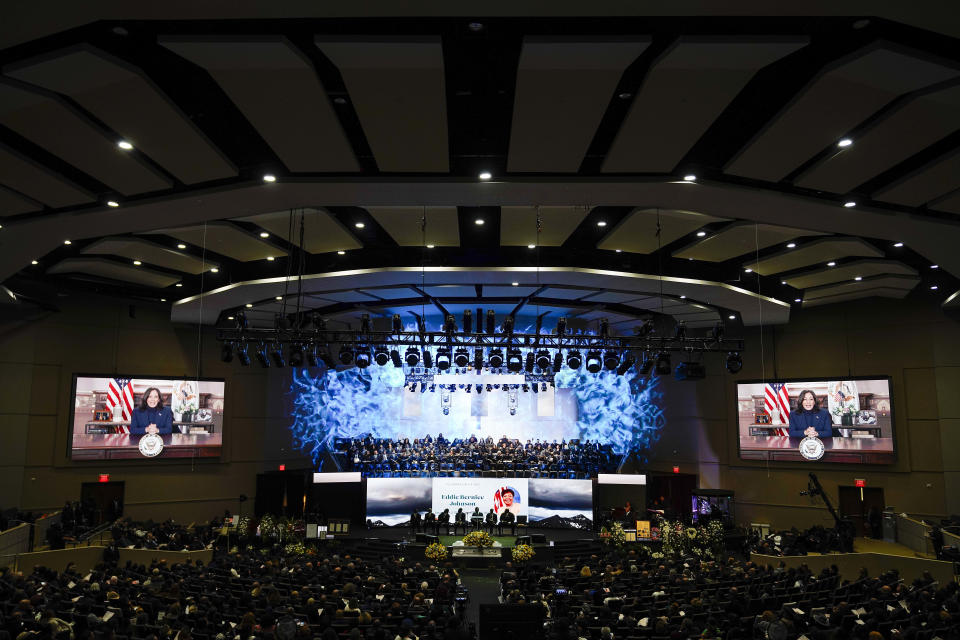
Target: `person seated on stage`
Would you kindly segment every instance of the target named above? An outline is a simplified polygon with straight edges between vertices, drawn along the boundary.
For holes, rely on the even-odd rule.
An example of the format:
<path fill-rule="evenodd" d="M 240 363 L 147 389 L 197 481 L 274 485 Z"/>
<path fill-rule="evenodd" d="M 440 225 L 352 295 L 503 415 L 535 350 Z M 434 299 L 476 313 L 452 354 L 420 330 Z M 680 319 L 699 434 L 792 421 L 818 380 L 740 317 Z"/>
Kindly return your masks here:
<path fill-rule="evenodd" d="M 820 408 L 815 393 L 811 390 L 803 390 L 798 398 L 797 409 L 789 413 L 789 437 L 809 437 L 814 436 L 822 438 L 832 438 L 832 419 L 827 409 Z"/>
<path fill-rule="evenodd" d="M 484 521 L 484 517 L 479 508 L 480 507 L 475 507 L 474 511 L 471 515 L 471 519 L 474 530 L 480 530 L 482 527 Z"/>
<path fill-rule="evenodd" d="M 164 407 L 158 388 L 152 387 L 147 389 L 142 398 L 139 406 L 135 408 L 131 417 L 130 434 L 172 434 L 173 416 L 169 407 Z"/>
<path fill-rule="evenodd" d="M 623 519 L 625 523 L 629 523 L 636 519 L 636 515 L 633 511 L 632 506 L 629 500 L 625 502 L 624 511 L 624 515 Z"/>
<path fill-rule="evenodd" d="M 425 534 L 432 531 L 436 535 L 437 528 L 436 523 L 436 514 L 432 513 L 432 508 L 428 508 L 428 509 L 424 517 L 424 524 L 423 528 Z"/>
<path fill-rule="evenodd" d="M 515 535 L 515 527 L 516 517 L 510 510 L 504 509 L 499 518 L 499 529 L 500 535 L 502 535 L 504 526 L 509 524 L 511 535 Z"/>
<path fill-rule="evenodd" d="M 437 521 L 437 535 L 439 535 L 440 528 L 443 527 L 445 535 L 450 535 L 450 516 L 449 509 L 444 509 L 444 511 L 438 516 Z"/>
<path fill-rule="evenodd" d="M 467 532 L 467 522 L 466 515 L 461 507 L 455 515 L 455 521 L 453 531 L 456 535 L 458 527 L 462 526 L 464 534 L 468 533 Z"/>
<path fill-rule="evenodd" d="M 496 526 L 498 519 L 496 513 L 492 507 L 486 516 L 486 524 L 488 525 L 490 534 L 493 535 L 495 526 Z"/>
<path fill-rule="evenodd" d="M 410 522 L 411 532 L 416 533 L 420 529 L 421 523 L 421 517 L 418 511 L 412 511 Z"/>

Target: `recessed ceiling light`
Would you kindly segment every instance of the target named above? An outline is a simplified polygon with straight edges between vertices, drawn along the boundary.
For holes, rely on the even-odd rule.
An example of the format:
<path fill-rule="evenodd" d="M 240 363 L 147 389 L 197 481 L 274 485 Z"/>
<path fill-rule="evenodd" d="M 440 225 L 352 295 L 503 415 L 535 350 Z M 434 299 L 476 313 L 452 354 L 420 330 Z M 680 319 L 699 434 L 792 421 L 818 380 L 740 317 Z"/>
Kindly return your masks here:
<path fill-rule="evenodd" d="M 934 265 L 930 265 L 930 269 L 938 269 L 938 265 L 936 264 L 932 264 Z"/>
<path fill-rule="evenodd" d="M 265 259 L 268 261 L 274 261 L 275 259 L 275 257 L 271 256 L 269 256 Z"/>
<path fill-rule="evenodd" d="M 783 285 L 785 285 L 788 283 L 785 281 L 781 281 L 782 286 Z"/>
<path fill-rule="evenodd" d="M 233 316 L 227 316 L 227 320 L 231 320 L 231 321 L 235 319 L 235 317 Z"/>
<path fill-rule="evenodd" d="M 736 319 L 736 316 L 734 315 L 730 315 L 729 314 L 728 319 L 732 320 Z"/>
<path fill-rule="evenodd" d="M 843 148 L 851 146 L 853 144 L 853 140 L 849 138 L 845 138 L 838 141 L 837 146 Z"/>
<path fill-rule="evenodd" d="M 856 206 L 856 202 L 854 201 L 846 201 L 843 206 L 846 208 L 851 208 Z"/>
<path fill-rule="evenodd" d="M 283 299 L 283 297 L 281 296 L 276 296 L 275 299 L 278 300 L 278 301 Z"/>
<path fill-rule="evenodd" d="M 135 266 L 139 266 L 143 263 L 139 260 L 134 260 L 133 263 Z"/>
<path fill-rule="evenodd" d="M 366 225 L 362 222 L 356 222 L 355 225 L 355 227 L 359 229 L 363 229 L 365 226 Z"/>
<path fill-rule="evenodd" d="M 117 142 L 117 146 L 121 149 L 126 150 L 131 150 L 133 149 L 133 145 L 128 141 L 124 140 L 121 140 Z"/>
<path fill-rule="evenodd" d="M 937 285 L 933 285 L 929 287 L 931 288 L 929 289 L 933 290 L 937 290 L 938 288 L 938 286 Z"/>
<path fill-rule="evenodd" d="M 253 304 L 251 303 L 246 303 L 245 307 L 248 308 L 252 308 L 253 306 Z"/>
<path fill-rule="evenodd" d="M 745 273 L 751 273 L 753 270 L 750 268 L 746 268 L 744 269 Z"/>
<path fill-rule="evenodd" d="M 529 249 L 535 249 L 536 247 L 536 245 L 534 244 L 528 244 L 527 247 Z"/>
<path fill-rule="evenodd" d="M 688 174 L 683 177 L 684 181 L 692 182 L 696 181 L 696 175 L 692 174 Z"/>
<path fill-rule="evenodd" d="M 605 221 L 598 221 L 597 224 L 598 227 L 605 227 L 607 224 L 607 222 Z"/>
<path fill-rule="evenodd" d="M 213 273 L 218 273 L 219 271 L 219 269 L 215 267 L 214 267 L 209 270 Z"/>
<path fill-rule="evenodd" d="M 796 243 L 791 242 L 786 245 L 787 248 L 791 249 L 796 247 Z"/>
<path fill-rule="evenodd" d="M 697 237 L 704 237 L 707 235 L 705 231 L 700 231 L 696 233 Z"/>
<path fill-rule="evenodd" d="M 112 207 L 112 208 L 119 207 L 119 203 L 113 200 L 109 200 L 106 202 L 107 206 Z"/>
<path fill-rule="evenodd" d="M 799 303 L 803 301 L 802 300 L 801 298 L 797 298 L 793 301 L 795 301 L 795 303 Z"/>
<path fill-rule="evenodd" d="M 488 172 L 489 171 L 484 171 L 479 174 L 478 177 L 481 180 L 485 180 L 483 181 L 490 180 L 492 177 L 492 173 Z"/>
<path fill-rule="evenodd" d="M 853 279 L 856 281 L 862 281 L 862 277 L 861 276 L 857 276 Z"/>
<path fill-rule="evenodd" d="M 338 96 L 333 99 L 334 104 L 342 105 L 347 103 L 347 100 L 343 97 Z"/>
<path fill-rule="evenodd" d="M 897 242 L 892 245 L 896 248 L 900 248 L 904 246 L 905 245 L 901 242 Z"/>
<path fill-rule="evenodd" d="M 178 288 L 183 286 L 183 284 L 181 283 L 177 283 L 176 282 L 175 287 L 179 287 Z"/>
<path fill-rule="evenodd" d="M 267 183 L 272 183 L 276 182 L 276 176 L 272 174 L 264 174 L 262 180 Z"/>
<path fill-rule="evenodd" d="M 511 286 L 517 286 L 520 284 L 517 282 L 513 282 L 512 281 Z"/>
<path fill-rule="evenodd" d="M 262 238 L 267 238 L 271 235 L 269 233 L 264 231 L 265 232 L 260 232 L 259 235 Z"/>
<path fill-rule="evenodd" d="M 65 240 L 64 243 L 66 245 L 70 245 L 72 244 L 71 240 Z"/>
<path fill-rule="evenodd" d="M 165 302 L 167 301 L 166 298 L 161 298 L 161 300 L 160 298 L 161 302 Z"/>
<path fill-rule="evenodd" d="M 429 244 L 425 246 L 429 249 L 435 248 L 435 245 L 433 244 Z"/>
<path fill-rule="evenodd" d="M 478 32 L 484 29 L 483 23 L 477 22 L 472 22 L 468 24 L 468 29 L 474 32 Z"/>
<path fill-rule="evenodd" d="M 39 264 L 37 260 L 32 260 L 31 263 L 33 265 L 37 265 Z"/>
<path fill-rule="evenodd" d="M 341 255 L 345 255 L 346 252 L 342 250 L 340 250 L 336 252 L 338 253 L 336 254 Z"/>
<path fill-rule="evenodd" d="M 828 262 L 826 266 L 831 267 L 833 267 L 837 264 L 833 261 L 829 262 Z"/>
<path fill-rule="evenodd" d="M 182 250 L 187 248 L 185 244 L 181 243 L 177 245 L 177 248 Z"/>
<path fill-rule="evenodd" d="M 478 225 L 483 225 L 485 221 L 482 219 L 479 218 L 475 220 L 475 224 Z"/>
<path fill-rule="evenodd" d="M 620 249 L 616 249 L 615 251 L 616 253 L 620 253 L 623 251 Z"/>
<path fill-rule="evenodd" d="M 682 295 L 681 294 L 680 299 L 686 299 L 686 295 Z"/>

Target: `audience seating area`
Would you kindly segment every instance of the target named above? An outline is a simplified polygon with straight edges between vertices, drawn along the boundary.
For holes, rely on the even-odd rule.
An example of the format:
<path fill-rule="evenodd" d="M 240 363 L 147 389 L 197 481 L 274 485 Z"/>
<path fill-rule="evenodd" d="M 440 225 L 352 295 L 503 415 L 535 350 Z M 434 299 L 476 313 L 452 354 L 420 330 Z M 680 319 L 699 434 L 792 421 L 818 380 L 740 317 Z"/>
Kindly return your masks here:
<path fill-rule="evenodd" d="M 334 444 L 342 470 L 359 471 L 369 477 L 401 477 L 472 476 L 500 477 L 504 476 L 566 478 L 591 478 L 600 473 L 616 472 L 618 461 L 609 446 L 585 441 L 542 442 L 538 440 L 522 442 L 504 437 L 497 441 L 492 438 L 482 439 L 478 438 L 447 440 L 440 434 L 435 438 L 391 440 L 368 437 L 363 439 L 340 439 Z"/>

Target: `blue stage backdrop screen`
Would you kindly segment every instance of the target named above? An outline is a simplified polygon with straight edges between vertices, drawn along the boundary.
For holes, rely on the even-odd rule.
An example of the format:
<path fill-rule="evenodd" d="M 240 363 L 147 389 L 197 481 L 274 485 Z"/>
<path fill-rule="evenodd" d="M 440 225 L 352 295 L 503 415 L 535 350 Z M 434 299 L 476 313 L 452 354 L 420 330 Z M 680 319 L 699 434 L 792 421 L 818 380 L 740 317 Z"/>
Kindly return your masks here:
<path fill-rule="evenodd" d="M 538 392 L 506 392 L 493 386 L 522 380 L 523 376 L 498 375 L 489 373 L 435 376 L 436 391 L 410 391 L 405 387 L 405 370 L 391 366 L 317 371 L 293 369 L 289 398 L 293 442 L 319 462 L 324 452 L 333 449 L 336 438 L 372 437 L 389 439 L 418 438 L 441 434 L 449 440 L 471 436 L 545 441 L 577 439 L 609 444 L 618 456 L 635 455 L 644 462 L 648 449 L 658 440 L 665 423 L 658 378 L 628 375 L 620 376 L 608 370 L 597 374 L 565 369 L 555 376 L 555 386 L 543 385 Z M 489 386 L 493 389 L 479 394 L 459 388 L 453 393 L 438 388 L 441 382 Z"/>

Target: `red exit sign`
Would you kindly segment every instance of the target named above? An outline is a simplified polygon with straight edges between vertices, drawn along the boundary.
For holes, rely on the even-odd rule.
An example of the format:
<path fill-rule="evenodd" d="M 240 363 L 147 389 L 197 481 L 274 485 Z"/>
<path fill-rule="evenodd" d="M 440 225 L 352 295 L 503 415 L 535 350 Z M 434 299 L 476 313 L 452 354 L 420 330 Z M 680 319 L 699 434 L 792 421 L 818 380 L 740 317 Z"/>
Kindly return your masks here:
<path fill-rule="evenodd" d="M 866 482 L 865 479 L 855 479 L 855 486 L 861 488 L 866 486 Z"/>
<path fill-rule="evenodd" d="M 99 474 L 98 478 L 98 482 L 102 483 L 106 483 L 110 482 L 110 474 L 104 474 L 106 473 L 102 474 Z"/>

